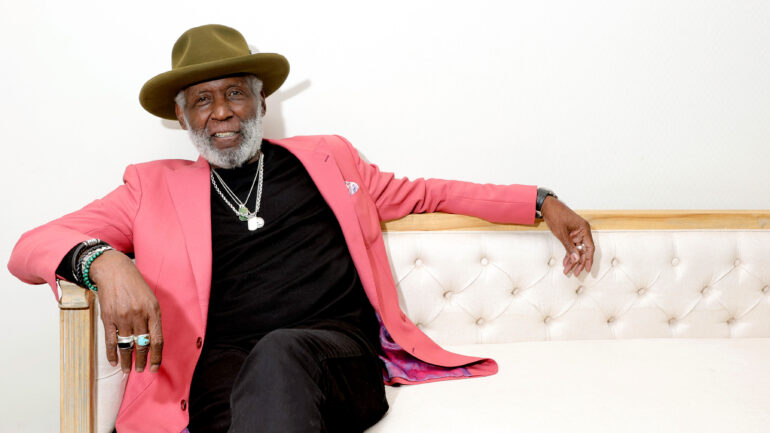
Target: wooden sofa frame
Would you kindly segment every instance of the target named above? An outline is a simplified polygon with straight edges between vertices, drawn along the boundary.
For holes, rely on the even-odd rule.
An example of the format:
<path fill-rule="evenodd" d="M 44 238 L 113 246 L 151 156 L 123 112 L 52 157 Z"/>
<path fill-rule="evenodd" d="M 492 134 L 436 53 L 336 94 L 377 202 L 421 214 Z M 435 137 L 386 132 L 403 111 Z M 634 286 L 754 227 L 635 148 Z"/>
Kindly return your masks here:
<path fill-rule="evenodd" d="M 74 433 L 92 433 L 96 425 L 96 346 L 94 325 L 96 318 L 93 293 L 74 284 L 62 281 L 60 304 L 60 420 L 61 432 Z M 770 229 L 770 210 L 746 211 L 701 210 L 683 211 L 623 211 L 604 210 L 600 211 L 578 211 L 589 222 L 593 230 L 681 230 Z M 532 226 L 490 223 L 477 218 L 436 213 L 432 214 L 412 215 L 382 224 L 383 231 L 429 231 L 444 230 L 467 231 L 517 231 L 548 230 L 543 220 Z"/>

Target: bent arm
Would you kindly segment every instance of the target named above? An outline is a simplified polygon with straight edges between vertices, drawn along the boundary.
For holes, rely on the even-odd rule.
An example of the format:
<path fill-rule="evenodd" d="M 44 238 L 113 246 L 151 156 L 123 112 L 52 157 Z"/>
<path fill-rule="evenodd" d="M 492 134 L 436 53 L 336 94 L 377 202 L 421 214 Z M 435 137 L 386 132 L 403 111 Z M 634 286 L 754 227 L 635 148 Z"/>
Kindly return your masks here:
<path fill-rule="evenodd" d="M 22 281 L 32 284 L 48 283 L 56 296 L 56 269 L 67 254 L 77 243 L 93 238 L 100 238 L 122 252 L 131 252 L 133 248 L 133 222 L 141 200 L 141 182 L 137 171 L 134 166 L 129 166 L 124 175 L 124 184 L 119 187 L 103 198 L 95 201 L 81 209 L 57 219 L 23 234 L 14 248 L 8 264 L 9 271 Z"/>

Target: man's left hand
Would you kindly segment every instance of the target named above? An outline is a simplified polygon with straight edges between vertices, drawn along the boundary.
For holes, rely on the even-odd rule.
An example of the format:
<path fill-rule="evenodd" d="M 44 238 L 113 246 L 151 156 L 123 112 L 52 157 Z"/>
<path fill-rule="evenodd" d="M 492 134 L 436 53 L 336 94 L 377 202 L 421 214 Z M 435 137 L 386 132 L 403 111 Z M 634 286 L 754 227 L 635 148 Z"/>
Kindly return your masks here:
<path fill-rule="evenodd" d="M 549 228 L 557 239 L 564 245 L 566 252 L 563 262 L 564 274 L 568 275 L 572 270 L 575 277 L 584 269 L 590 273 L 595 249 L 589 223 L 556 198 L 549 196 L 544 200 L 541 210 L 543 217 Z"/>

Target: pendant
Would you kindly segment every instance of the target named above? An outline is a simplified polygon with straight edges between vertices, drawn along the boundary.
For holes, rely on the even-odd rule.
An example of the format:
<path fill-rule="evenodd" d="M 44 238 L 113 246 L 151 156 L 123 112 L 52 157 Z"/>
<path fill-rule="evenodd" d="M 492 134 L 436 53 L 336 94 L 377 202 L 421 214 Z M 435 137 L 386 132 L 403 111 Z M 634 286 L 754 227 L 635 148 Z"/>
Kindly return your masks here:
<path fill-rule="evenodd" d="M 241 204 L 239 207 L 238 211 L 239 219 L 242 221 L 247 221 L 249 218 L 250 211 L 249 210 L 245 205 Z"/>
<path fill-rule="evenodd" d="M 250 231 L 254 231 L 264 226 L 264 221 L 261 217 L 253 216 L 249 218 L 248 219 L 248 228 Z"/>

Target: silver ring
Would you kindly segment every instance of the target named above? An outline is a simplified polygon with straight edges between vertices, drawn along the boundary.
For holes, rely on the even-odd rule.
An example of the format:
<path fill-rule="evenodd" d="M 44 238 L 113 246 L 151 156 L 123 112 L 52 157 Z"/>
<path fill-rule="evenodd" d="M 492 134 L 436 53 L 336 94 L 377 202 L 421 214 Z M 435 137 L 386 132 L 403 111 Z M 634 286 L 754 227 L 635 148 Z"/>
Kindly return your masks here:
<path fill-rule="evenodd" d="M 134 335 L 128 336 L 120 336 L 118 333 L 117 336 L 117 342 L 120 343 L 126 343 L 131 342 L 135 339 Z"/>
<path fill-rule="evenodd" d="M 117 347 L 120 349 L 132 349 L 134 345 L 134 339 L 135 337 L 133 335 L 129 336 L 120 336 L 118 332 L 116 330 L 117 338 Z"/>
<path fill-rule="evenodd" d="M 586 244 L 579 244 L 581 245 L 577 245 L 576 247 L 578 251 L 582 251 L 584 249 L 585 245 Z"/>

